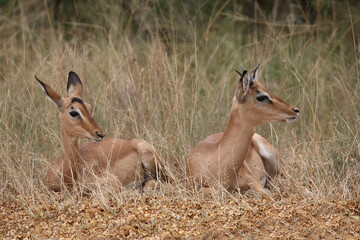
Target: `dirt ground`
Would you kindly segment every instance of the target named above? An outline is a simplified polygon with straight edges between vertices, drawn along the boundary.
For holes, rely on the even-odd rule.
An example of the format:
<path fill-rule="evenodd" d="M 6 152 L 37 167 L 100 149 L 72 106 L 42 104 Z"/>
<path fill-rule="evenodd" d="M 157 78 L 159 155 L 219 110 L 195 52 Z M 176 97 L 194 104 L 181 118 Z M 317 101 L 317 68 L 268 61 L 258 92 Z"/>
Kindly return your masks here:
<path fill-rule="evenodd" d="M 137 200 L 133 199 L 121 203 L 117 200 L 111 198 L 102 203 L 89 197 L 83 197 L 75 201 L 55 201 L 55 203 L 44 203 L 31 199 L 25 201 L 13 200 L 1 200 L 0 217 L 0 239 L 6 239 L 167 239 L 262 239 L 266 238 L 283 239 L 360 239 L 360 202 L 322 201 L 317 201 L 297 195 L 286 197 L 275 196 L 275 201 L 246 198 L 238 199 L 230 198 L 220 202 L 213 199 L 202 199 L 145 195 Z"/>

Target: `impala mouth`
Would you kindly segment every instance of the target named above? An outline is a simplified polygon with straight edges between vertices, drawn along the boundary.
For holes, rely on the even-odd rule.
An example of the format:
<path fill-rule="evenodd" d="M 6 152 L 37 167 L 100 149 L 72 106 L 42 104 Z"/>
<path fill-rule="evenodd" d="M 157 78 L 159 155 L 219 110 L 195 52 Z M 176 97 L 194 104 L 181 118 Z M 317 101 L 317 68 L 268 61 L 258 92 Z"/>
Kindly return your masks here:
<path fill-rule="evenodd" d="M 297 118 L 297 116 L 292 117 L 286 118 L 286 122 L 289 123 L 295 121 Z"/>
<path fill-rule="evenodd" d="M 104 138 L 104 134 L 103 133 L 101 134 L 97 132 L 96 131 L 96 136 L 97 134 L 98 138 L 90 138 L 95 142 L 99 142 L 103 140 Z"/>
<path fill-rule="evenodd" d="M 97 138 L 99 139 L 91 138 L 91 140 L 95 142 L 99 142 L 103 140 L 103 138 Z"/>
<path fill-rule="evenodd" d="M 91 141 L 96 142 L 100 142 L 105 139 L 103 138 L 105 137 L 100 137 L 98 138 L 91 138 L 90 137 Z"/>

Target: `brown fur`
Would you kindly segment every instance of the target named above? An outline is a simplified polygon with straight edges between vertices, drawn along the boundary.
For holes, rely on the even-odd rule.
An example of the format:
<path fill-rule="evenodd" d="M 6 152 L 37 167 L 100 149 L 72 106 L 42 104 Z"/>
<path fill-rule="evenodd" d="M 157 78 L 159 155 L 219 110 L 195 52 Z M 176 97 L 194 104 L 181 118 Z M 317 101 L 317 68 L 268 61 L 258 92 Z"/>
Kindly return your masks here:
<path fill-rule="evenodd" d="M 97 184 L 104 185 L 108 185 L 116 188 L 120 188 L 136 182 L 142 182 L 144 179 L 144 170 L 141 165 L 142 162 L 151 172 L 153 177 L 156 177 L 156 156 L 157 152 L 149 143 L 146 149 L 143 145 L 145 141 L 141 140 L 134 140 L 130 141 L 112 138 L 105 138 L 100 142 L 89 142 L 81 145 L 78 149 L 78 156 L 76 161 L 69 161 L 66 151 L 53 163 L 48 173 L 48 183 L 51 189 L 55 191 L 60 191 L 63 185 L 68 187 L 72 186 L 74 179 L 87 189 L 91 189 Z"/>
<path fill-rule="evenodd" d="M 204 140 L 199 142 L 191 152 L 187 164 L 187 175 L 195 185 L 199 185 L 204 188 L 221 186 L 230 191 L 237 189 L 244 191 L 250 188 L 258 192 L 264 196 L 269 197 L 269 193 L 264 188 L 263 184 L 268 176 L 272 176 L 278 171 L 279 165 L 277 158 L 277 152 L 266 140 L 259 135 L 254 133 L 254 127 L 264 122 L 281 121 L 285 121 L 298 117 L 298 110 L 292 105 L 286 103 L 279 98 L 271 94 L 265 87 L 255 80 L 251 84 L 242 84 L 241 78 L 236 90 L 228 123 L 224 132 L 213 134 Z M 269 97 L 269 101 L 257 101 L 256 96 L 260 93 L 266 93 Z M 260 146 L 259 143 L 266 149 L 268 154 L 261 156 Z M 249 80 L 250 75 L 246 72 L 244 79 Z"/>
<path fill-rule="evenodd" d="M 49 86 L 37 79 L 41 85 L 45 93 L 50 100 L 55 103 L 59 110 L 60 114 L 60 122 L 64 148 L 64 153 L 53 162 L 48 172 L 47 179 L 50 189 L 56 191 L 60 191 L 64 188 L 72 188 L 74 183 L 79 184 L 87 190 L 99 185 L 107 185 L 115 188 L 119 188 L 142 181 L 156 178 L 159 174 L 160 168 L 159 162 L 160 158 L 158 151 L 152 146 L 144 140 L 134 140 L 130 141 L 112 138 L 103 138 L 104 134 L 92 116 L 92 107 L 81 99 L 82 89 L 82 84 L 76 73 L 70 72 L 67 86 L 68 94 L 68 98 L 62 98 Z M 83 137 L 97 142 L 88 142 L 78 147 L 78 138 Z M 74 117 L 69 113 L 75 113 Z"/>

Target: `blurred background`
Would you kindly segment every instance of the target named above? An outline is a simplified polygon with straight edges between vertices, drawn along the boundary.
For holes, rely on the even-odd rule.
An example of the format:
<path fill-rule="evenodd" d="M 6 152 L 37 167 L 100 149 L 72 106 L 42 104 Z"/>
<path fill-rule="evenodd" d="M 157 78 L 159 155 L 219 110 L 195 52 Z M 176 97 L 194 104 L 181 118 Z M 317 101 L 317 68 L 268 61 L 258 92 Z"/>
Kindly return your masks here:
<path fill-rule="evenodd" d="M 225 129 L 238 77 L 234 70 L 242 67 L 251 70 L 261 63 L 259 79 L 271 92 L 300 109 L 300 118 L 292 124 L 276 123 L 260 125 L 256 130 L 276 147 L 283 161 L 287 174 L 274 180 L 271 191 L 281 193 L 301 193 L 305 187 L 319 198 L 357 199 L 360 191 L 360 83 L 359 79 L 360 55 L 360 2 L 327 0 L 221 1 L 135 1 L 110 0 L 102 1 L 46 0 L 8 1 L 0 0 L 0 197 L 35 194 L 48 194 L 44 182 L 48 166 L 62 151 L 62 147 L 57 110 L 44 96 L 34 77 L 35 74 L 65 97 L 68 71 L 75 71 L 84 83 L 84 99 L 93 105 L 95 118 L 108 136 L 127 139 L 142 138 L 152 143 L 167 161 L 170 174 L 180 189 L 185 175 L 185 164 L 191 150 L 197 142 L 209 135 Z"/>

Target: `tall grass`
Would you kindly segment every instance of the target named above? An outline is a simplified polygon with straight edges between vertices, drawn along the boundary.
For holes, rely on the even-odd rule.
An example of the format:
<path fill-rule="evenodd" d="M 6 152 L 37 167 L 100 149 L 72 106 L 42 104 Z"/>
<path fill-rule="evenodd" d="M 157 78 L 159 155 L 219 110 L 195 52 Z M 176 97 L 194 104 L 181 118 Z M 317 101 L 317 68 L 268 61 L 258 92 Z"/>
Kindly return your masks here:
<path fill-rule="evenodd" d="M 238 75 L 232 71 L 241 65 L 250 69 L 261 63 L 259 80 L 273 93 L 300 109 L 300 119 L 293 124 L 273 123 L 260 126 L 257 131 L 271 142 L 279 151 L 286 170 L 285 176 L 275 178 L 270 191 L 282 194 L 303 193 L 306 188 L 318 199 L 332 198 L 348 200 L 358 198 L 360 191 L 360 124 L 359 38 L 360 16 L 358 4 L 337 3 L 330 7 L 332 18 L 321 14 L 324 5 L 314 6 L 318 13 L 316 20 L 306 20 L 306 12 L 297 16 L 305 21 L 299 24 L 287 17 L 281 20 L 270 19 L 259 5 L 255 15 L 246 14 L 246 4 L 228 1 L 213 3 L 169 3 L 165 1 L 139 2 L 135 1 L 125 5 L 115 1 L 77 2 L 75 8 L 68 9 L 69 4 L 63 3 L 54 15 L 53 1 L 24 1 L 10 1 L 0 9 L 0 75 L 0 198 L 40 197 L 45 199 L 55 197 L 45 187 L 45 178 L 49 165 L 63 150 L 56 108 L 46 99 L 34 78 L 34 74 L 65 96 L 66 74 L 71 70 L 78 73 L 84 84 L 84 99 L 93 105 L 95 118 L 108 136 L 127 139 L 142 138 L 152 143 L 167 161 L 170 174 L 173 178 L 175 191 L 184 191 L 185 163 L 193 146 L 210 134 L 224 130 L 227 121 Z"/>

